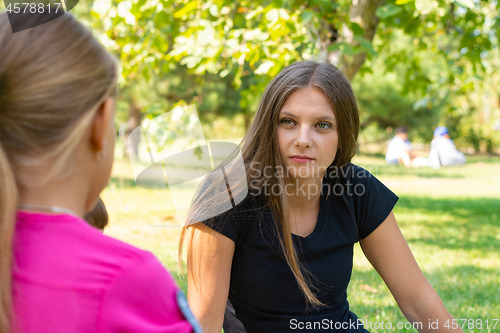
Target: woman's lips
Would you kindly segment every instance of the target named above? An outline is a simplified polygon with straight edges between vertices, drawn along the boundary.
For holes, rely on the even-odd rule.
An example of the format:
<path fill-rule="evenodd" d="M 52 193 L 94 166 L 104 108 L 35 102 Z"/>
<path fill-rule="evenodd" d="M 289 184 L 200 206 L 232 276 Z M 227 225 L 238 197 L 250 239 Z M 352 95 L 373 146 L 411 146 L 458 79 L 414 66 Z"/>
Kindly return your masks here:
<path fill-rule="evenodd" d="M 291 158 L 294 162 L 301 163 L 305 163 L 313 161 L 313 159 L 306 157 L 296 156 L 292 156 Z"/>

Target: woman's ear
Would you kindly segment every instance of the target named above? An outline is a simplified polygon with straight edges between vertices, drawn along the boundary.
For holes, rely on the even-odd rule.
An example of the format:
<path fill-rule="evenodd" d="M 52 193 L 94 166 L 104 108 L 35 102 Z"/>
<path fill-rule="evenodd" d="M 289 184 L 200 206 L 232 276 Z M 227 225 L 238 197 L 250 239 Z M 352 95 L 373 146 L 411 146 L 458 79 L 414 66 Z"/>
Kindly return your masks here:
<path fill-rule="evenodd" d="M 107 132 L 109 127 L 114 120 L 115 100 L 110 97 L 105 100 L 101 105 L 97 111 L 92 121 L 91 130 L 91 142 L 96 152 L 103 151 L 105 145 L 106 137 Z"/>

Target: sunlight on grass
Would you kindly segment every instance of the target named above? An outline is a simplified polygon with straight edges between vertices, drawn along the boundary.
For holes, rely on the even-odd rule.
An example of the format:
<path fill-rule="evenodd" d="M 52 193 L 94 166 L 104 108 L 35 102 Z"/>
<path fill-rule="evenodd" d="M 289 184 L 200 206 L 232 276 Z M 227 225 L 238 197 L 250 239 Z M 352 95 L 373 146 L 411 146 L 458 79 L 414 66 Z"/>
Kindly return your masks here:
<path fill-rule="evenodd" d="M 381 157 L 360 156 L 355 158 L 354 163 L 377 170 L 377 177 L 400 197 L 394 211 L 400 227 L 422 270 L 442 299 L 449 311 L 457 318 L 489 320 L 498 318 L 500 311 L 500 295 L 498 291 L 500 284 L 500 269 L 498 263 L 500 259 L 500 225 L 499 221 L 500 195 L 500 157 L 468 157 L 468 165 L 440 170 L 426 169 L 408 169 L 398 166 L 387 166 Z M 394 323 L 406 321 L 381 279 L 364 257 L 361 250 L 357 244 L 355 254 L 355 265 L 352 282 L 349 288 L 349 297 L 352 308 L 362 318 L 373 322 L 384 320 Z M 373 332 L 389 332 L 395 330 L 373 330 Z M 408 332 L 418 331 L 402 329 Z"/>
<path fill-rule="evenodd" d="M 354 163 L 367 169 L 400 197 L 394 211 L 400 227 L 422 270 L 455 318 L 480 319 L 484 320 L 498 318 L 500 313 L 500 269 L 498 265 L 500 258 L 500 157 L 468 157 L 468 163 L 464 166 L 445 169 L 408 169 L 397 166 L 387 166 L 382 156 L 355 156 Z M 138 188 L 135 184 L 129 161 L 119 158 L 115 164 L 111 181 L 102 196 L 110 214 L 110 223 L 105 233 L 144 249 L 152 251 L 174 275 L 184 291 L 187 283 L 177 277 L 177 246 L 180 227 L 169 190 L 150 190 Z M 394 323 L 406 321 L 384 283 L 365 258 L 360 248 L 356 243 L 352 281 L 348 290 L 348 297 L 352 310 L 362 319 L 373 322 L 388 321 Z M 412 329 L 371 330 L 371 332 L 418 332 Z M 187 191 L 181 195 L 181 200 L 191 200 Z M 485 328 L 480 332 L 489 332 Z"/>

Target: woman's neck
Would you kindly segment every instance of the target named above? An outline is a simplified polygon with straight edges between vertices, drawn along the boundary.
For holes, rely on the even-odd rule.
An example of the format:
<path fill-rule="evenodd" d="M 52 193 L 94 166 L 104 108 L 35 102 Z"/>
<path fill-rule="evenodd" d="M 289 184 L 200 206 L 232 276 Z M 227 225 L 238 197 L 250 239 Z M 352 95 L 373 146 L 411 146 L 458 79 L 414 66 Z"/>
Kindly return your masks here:
<path fill-rule="evenodd" d="M 86 204 L 82 202 L 84 197 L 80 198 L 81 194 L 77 192 L 68 190 L 68 187 L 57 187 L 52 184 L 49 186 L 45 186 L 37 188 L 32 188 L 26 187 L 20 188 L 19 209 L 23 210 L 42 211 L 47 211 L 42 208 L 38 209 L 37 206 L 49 208 L 54 206 L 58 209 L 71 211 L 78 216 L 84 217 Z M 62 192 L 66 195 L 61 195 Z"/>
<path fill-rule="evenodd" d="M 321 196 L 322 186 L 322 178 L 292 178 L 288 184 L 285 193 L 288 197 L 291 206 L 295 211 L 299 211 L 306 210 L 310 207 L 315 207 L 319 202 Z"/>
<path fill-rule="evenodd" d="M 25 171 L 30 171 L 25 173 L 29 175 L 29 178 L 24 178 L 19 187 L 19 194 L 18 205 L 29 205 L 51 207 L 57 207 L 69 210 L 75 213 L 80 217 L 84 216 L 89 205 L 88 201 L 90 187 L 88 179 L 78 172 L 73 173 L 69 176 L 51 180 L 47 182 L 43 182 L 45 173 L 42 169 L 37 172 L 30 170 L 19 170 L 21 175 Z"/>

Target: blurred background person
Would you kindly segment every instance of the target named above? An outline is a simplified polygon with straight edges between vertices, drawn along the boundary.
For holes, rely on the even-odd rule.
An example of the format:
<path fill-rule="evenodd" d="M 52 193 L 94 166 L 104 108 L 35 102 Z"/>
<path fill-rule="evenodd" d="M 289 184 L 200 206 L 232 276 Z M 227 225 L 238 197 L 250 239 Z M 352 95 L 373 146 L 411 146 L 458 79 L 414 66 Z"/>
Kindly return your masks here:
<path fill-rule="evenodd" d="M 413 151 L 411 143 L 408 137 L 408 128 L 403 126 L 396 129 L 396 134 L 389 144 L 385 159 L 388 164 L 400 164 L 406 167 L 419 167 L 427 165 L 427 159 L 423 158 L 419 156 Z"/>
<path fill-rule="evenodd" d="M 453 141 L 450 137 L 449 133 L 446 127 L 437 127 L 434 132 L 434 138 L 431 143 L 431 150 L 429 156 L 429 166 L 430 166 L 436 169 L 440 168 L 442 166 L 449 166 L 462 165 L 466 163 L 466 160 L 464 154 L 458 151 Z"/>

